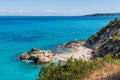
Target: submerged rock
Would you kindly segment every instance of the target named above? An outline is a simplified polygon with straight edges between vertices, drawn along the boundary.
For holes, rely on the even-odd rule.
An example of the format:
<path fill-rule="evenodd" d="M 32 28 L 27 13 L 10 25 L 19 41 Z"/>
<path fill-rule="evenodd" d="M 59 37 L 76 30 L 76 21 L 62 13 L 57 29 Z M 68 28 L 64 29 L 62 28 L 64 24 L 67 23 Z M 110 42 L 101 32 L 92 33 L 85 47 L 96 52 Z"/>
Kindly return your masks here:
<path fill-rule="evenodd" d="M 34 48 L 32 48 L 31 51 L 24 53 L 19 56 L 20 60 L 31 60 L 37 64 L 40 64 L 50 62 L 52 60 L 53 54 L 51 51 L 45 50 L 41 50 Z"/>

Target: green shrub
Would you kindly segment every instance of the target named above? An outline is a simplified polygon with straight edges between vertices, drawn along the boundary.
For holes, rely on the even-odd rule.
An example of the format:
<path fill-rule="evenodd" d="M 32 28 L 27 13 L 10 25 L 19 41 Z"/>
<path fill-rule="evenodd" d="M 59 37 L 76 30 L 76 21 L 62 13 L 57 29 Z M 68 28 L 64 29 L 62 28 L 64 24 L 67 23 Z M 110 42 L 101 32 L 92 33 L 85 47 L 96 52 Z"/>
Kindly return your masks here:
<path fill-rule="evenodd" d="M 42 67 L 37 80 L 82 80 L 86 77 L 90 75 L 89 74 L 93 71 L 103 67 L 105 64 L 105 63 L 109 62 L 113 62 L 114 61 L 110 55 L 107 55 L 103 58 L 96 58 L 95 60 L 89 61 L 75 60 L 71 58 L 64 64 L 61 63 L 63 62 L 58 62 L 58 63 L 56 66 L 54 63 L 50 63 L 50 64 L 47 68 L 46 66 Z"/>
<path fill-rule="evenodd" d="M 114 60 L 111 55 L 107 54 L 108 55 L 104 56 L 103 60 L 106 62 L 114 62 Z"/>

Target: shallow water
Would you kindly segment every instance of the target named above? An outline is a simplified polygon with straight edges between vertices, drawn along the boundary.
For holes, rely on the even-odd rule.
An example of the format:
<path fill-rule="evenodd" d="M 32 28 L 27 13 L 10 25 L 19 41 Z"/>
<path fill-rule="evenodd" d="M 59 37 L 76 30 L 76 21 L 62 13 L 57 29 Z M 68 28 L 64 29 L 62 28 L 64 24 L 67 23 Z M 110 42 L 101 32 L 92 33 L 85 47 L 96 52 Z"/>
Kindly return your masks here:
<path fill-rule="evenodd" d="M 66 42 L 76 39 L 81 40 L 85 40 L 90 36 L 98 31 L 102 26 L 106 25 L 109 21 L 110 20 L 114 18 L 115 17 L 64 17 L 55 17 L 34 17 L 26 16 L 28 17 L 23 16 L 19 17 L 15 16 L 16 17 L 8 17 L 6 16 L 2 17 L 1 15 L 0 20 L 0 63 L 0 80 L 35 80 L 40 70 L 40 66 L 36 66 L 28 63 L 23 62 L 18 60 L 17 57 L 20 53 L 27 51 L 34 47 L 36 48 L 43 49 L 53 49 L 57 46 Z"/>

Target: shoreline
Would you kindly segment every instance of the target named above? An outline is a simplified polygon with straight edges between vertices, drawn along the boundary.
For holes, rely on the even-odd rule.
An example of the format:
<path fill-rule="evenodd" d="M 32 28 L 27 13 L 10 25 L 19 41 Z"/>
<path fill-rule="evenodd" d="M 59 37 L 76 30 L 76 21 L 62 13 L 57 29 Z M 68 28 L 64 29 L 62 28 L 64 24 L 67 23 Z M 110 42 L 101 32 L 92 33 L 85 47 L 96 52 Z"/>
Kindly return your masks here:
<path fill-rule="evenodd" d="M 75 45 L 71 46 L 72 47 L 68 49 L 70 49 L 70 52 L 66 53 L 56 54 L 53 58 L 53 60 L 56 59 L 63 61 L 67 61 L 68 59 L 72 57 L 74 59 L 78 59 L 87 60 L 87 61 L 91 59 L 92 58 L 92 54 L 91 53 L 93 50 L 89 45 L 84 42 L 86 41 L 82 41 L 78 42 L 74 44 L 74 41 L 73 43 L 70 43 Z M 77 43 L 77 47 L 75 46 Z M 66 45 L 67 44 L 63 45 L 66 46 Z M 69 43 L 69 42 L 68 41 L 68 43 Z M 78 45 L 79 45 L 79 46 L 78 47 Z"/>
<path fill-rule="evenodd" d="M 37 64 L 42 64 L 51 62 L 55 62 L 60 60 L 62 61 L 66 61 L 72 57 L 74 59 L 80 60 L 78 59 L 80 59 L 88 61 L 89 60 L 92 58 L 92 52 L 93 50 L 91 46 L 90 46 L 84 41 L 73 40 L 73 41 L 68 42 L 61 45 L 56 48 L 57 52 L 55 53 L 49 50 L 40 50 L 35 48 L 31 49 L 32 50 L 24 53 L 23 53 L 19 56 L 20 60 L 25 61 L 32 61 Z M 65 49 L 68 51 L 64 51 L 60 53 L 56 53 L 60 51 L 60 50 L 64 50 Z"/>

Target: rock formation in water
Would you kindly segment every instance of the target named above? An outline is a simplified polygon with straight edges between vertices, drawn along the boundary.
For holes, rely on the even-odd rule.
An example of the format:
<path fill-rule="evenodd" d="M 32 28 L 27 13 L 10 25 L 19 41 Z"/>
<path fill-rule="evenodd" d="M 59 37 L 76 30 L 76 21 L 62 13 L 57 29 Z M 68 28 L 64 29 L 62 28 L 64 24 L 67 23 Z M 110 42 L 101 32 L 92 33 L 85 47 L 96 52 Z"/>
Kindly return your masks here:
<path fill-rule="evenodd" d="M 50 62 L 52 60 L 53 54 L 51 51 L 43 50 L 41 50 L 34 48 L 32 49 L 31 50 L 31 51 L 24 53 L 20 55 L 20 60 L 31 60 L 37 64 L 40 64 Z"/>

